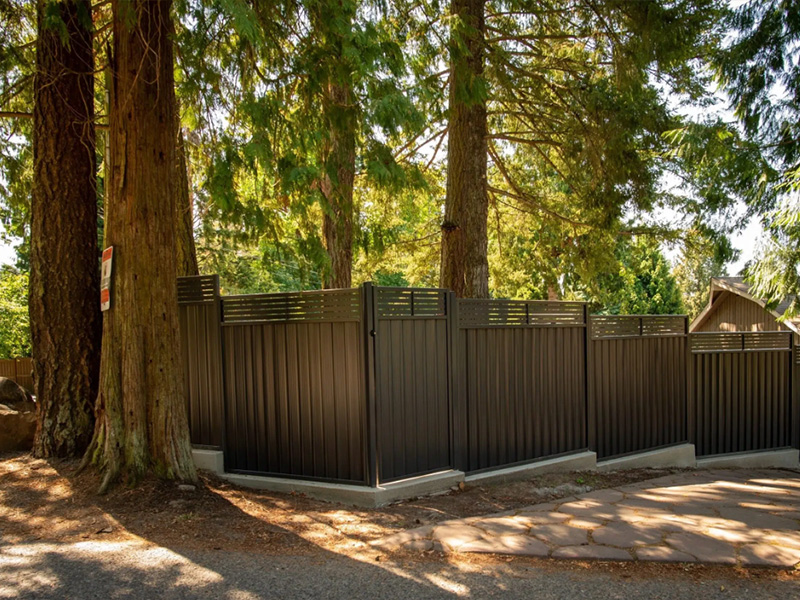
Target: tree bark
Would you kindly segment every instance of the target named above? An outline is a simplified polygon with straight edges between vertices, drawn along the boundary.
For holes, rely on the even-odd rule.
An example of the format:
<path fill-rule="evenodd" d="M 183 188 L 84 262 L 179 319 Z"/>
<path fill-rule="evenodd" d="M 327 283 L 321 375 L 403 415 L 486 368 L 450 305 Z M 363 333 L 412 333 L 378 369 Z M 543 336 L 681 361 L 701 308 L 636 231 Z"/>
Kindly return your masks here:
<path fill-rule="evenodd" d="M 351 89 L 348 84 L 330 83 L 327 87 L 327 95 L 323 102 L 323 110 L 329 134 L 324 152 L 323 161 L 326 171 L 321 186 L 321 190 L 325 201 L 323 221 L 323 234 L 326 248 L 330 261 L 330 269 L 324 280 L 324 288 L 350 288 L 352 283 L 351 275 L 353 254 L 354 210 L 353 206 L 355 167 L 355 114 Z"/>
<path fill-rule="evenodd" d="M 173 183 L 176 178 L 176 120 L 170 14 L 171 0 L 112 0 L 113 41 L 110 129 L 110 193 L 107 220 L 107 244 L 114 247 L 110 311 L 105 312 L 99 391 L 95 409 L 96 423 L 93 440 L 83 463 L 93 462 L 105 471 L 100 492 L 122 475 L 133 483 L 150 471 L 163 478 L 196 481 L 183 389 L 176 282 L 176 200 Z"/>
<path fill-rule="evenodd" d="M 41 457 L 79 456 L 89 444 L 93 429 L 93 403 L 97 393 L 100 352 L 101 320 L 99 306 L 99 271 L 93 94 L 93 54 L 90 3 L 86 0 L 67 0 L 57 3 L 68 39 L 62 40 L 57 28 L 45 26 L 46 1 L 39 0 L 37 9 L 36 72 L 34 82 L 34 179 L 31 206 L 31 241 L 29 306 L 34 367 L 34 385 L 39 408 L 34 454 Z"/>
<path fill-rule="evenodd" d="M 188 161 L 183 132 L 180 126 L 180 118 L 175 118 L 178 124 L 176 142 L 177 171 L 175 181 L 176 188 L 174 193 L 176 200 L 177 236 L 178 235 L 176 256 L 178 276 L 193 276 L 199 274 L 194 237 L 193 220 L 193 205 L 189 177 Z"/>
<path fill-rule="evenodd" d="M 325 59 L 319 63 L 313 76 L 319 78 L 324 141 L 322 146 L 320 160 L 324 170 L 319 182 L 323 213 L 322 233 L 329 263 L 323 278 L 323 288 L 351 288 L 354 232 L 354 209 L 353 205 L 358 114 L 350 69 L 343 54 L 344 35 L 351 30 L 355 15 L 355 3 L 335 1 L 312 3 L 308 6 L 314 41 L 324 49 Z"/>
<path fill-rule="evenodd" d="M 488 139 L 486 101 L 483 84 L 485 27 L 484 0 L 452 0 L 451 12 L 457 19 L 450 41 L 450 60 L 451 74 L 449 96 L 448 167 L 444 219 L 442 223 L 442 233 L 440 286 L 451 289 L 460 297 L 488 298 L 488 234 L 487 229 L 488 209 L 487 172 Z"/>

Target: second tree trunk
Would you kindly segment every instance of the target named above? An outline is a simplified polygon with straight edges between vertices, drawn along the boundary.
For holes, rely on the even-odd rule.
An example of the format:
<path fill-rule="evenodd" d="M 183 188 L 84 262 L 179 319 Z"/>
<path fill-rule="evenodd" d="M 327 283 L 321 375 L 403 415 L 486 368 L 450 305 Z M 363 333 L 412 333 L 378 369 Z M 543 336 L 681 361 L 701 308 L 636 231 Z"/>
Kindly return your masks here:
<path fill-rule="evenodd" d="M 442 231 L 440 286 L 451 289 L 460 297 L 488 298 L 488 242 L 487 229 L 488 207 L 487 172 L 487 120 L 485 86 L 483 78 L 485 21 L 483 0 L 453 0 L 450 10 L 455 18 L 454 30 L 451 35 L 447 181 L 444 219 Z"/>

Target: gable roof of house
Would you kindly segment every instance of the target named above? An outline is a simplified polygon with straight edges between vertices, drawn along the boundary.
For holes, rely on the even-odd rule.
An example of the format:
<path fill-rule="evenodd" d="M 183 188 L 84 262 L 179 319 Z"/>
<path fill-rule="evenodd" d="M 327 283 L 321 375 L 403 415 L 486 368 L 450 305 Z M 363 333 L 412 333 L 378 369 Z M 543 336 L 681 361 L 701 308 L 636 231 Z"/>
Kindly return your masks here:
<path fill-rule="evenodd" d="M 709 302 L 700 314 L 690 323 L 690 331 L 693 331 L 705 322 L 708 318 L 718 307 L 720 303 L 714 303 L 715 293 L 727 291 L 745 298 L 757 304 L 777 318 L 781 317 L 790 306 L 792 298 L 783 299 L 774 309 L 767 308 L 765 301 L 752 295 L 750 291 L 750 285 L 746 283 L 743 277 L 712 277 L 710 287 Z M 782 323 L 795 332 L 800 334 L 800 319 L 788 319 Z"/>

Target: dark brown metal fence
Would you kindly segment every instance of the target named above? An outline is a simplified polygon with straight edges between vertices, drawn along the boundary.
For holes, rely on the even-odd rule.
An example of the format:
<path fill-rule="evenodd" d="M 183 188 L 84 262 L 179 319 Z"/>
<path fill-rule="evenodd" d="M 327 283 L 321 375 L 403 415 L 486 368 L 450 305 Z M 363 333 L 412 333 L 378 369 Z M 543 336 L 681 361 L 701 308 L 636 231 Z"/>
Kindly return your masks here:
<path fill-rule="evenodd" d="M 179 278 L 178 287 L 179 314 L 185 386 L 192 443 L 197 445 L 223 447 L 224 418 L 223 411 L 223 382 L 221 345 L 219 280 L 216 275 Z"/>
<path fill-rule="evenodd" d="M 361 320 L 362 310 L 360 289 L 313 292 L 236 296 L 223 298 L 223 311 L 226 417 L 226 468 L 230 471 L 285 475 L 309 478 L 364 483 L 366 479 L 365 435 L 365 390 Z"/>
<path fill-rule="evenodd" d="M 792 444 L 792 394 L 791 390 L 792 352 L 792 334 L 788 332 L 749 332 L 745 333 L 699 333 L 691 335 L 692 383 L 692 398 L 696 453 L 700 456 L 788 447 Z"/>
<path fill-rule="evenodd" d="M 225 448 L 226 470 L 373 485 L 454 467 L 471 473 L 591 449 L 602 459 L 692 441 L 699 456 L 795 446 L 800 443 L 799 355 L 788 332 L 688 334 L 685 316 L 587 316 L 584 303 L 492 300 L 457 300 L 448 290 L 374 287 L 367 283 L 359 289 L 220 297 L 216 275 L 179 280 L 181 339 L 193 444 Z"/>
<path fill-rule="evenodd" d="M 581 303 L 491 300 L 458 300 L 455 372 L 455 409 L 457 466 L 466 471 L 475 471 L 518 463 L 579 450 L 586 448 L 585 393 L 585 305 Z"/>
<path fill-rule="evenodd" d="M 380 481 L 387 481 L 451 468 L 450 421 L 449 317 L 450 295 L 446 290 L 375 287 L 374 291 L 375 319 L 376 386 L 378 469 Z"/>
<path fill-rule="evenodd" d="M 595 316 L 590 317 L 589 382 L 588 408 L 590 425 L 590 447 L 596 451 L 599 459 L 680 443 L 688 441 L 686 404 L 687 392 L 687 343 L 688 321 L 685 316 Z"/>

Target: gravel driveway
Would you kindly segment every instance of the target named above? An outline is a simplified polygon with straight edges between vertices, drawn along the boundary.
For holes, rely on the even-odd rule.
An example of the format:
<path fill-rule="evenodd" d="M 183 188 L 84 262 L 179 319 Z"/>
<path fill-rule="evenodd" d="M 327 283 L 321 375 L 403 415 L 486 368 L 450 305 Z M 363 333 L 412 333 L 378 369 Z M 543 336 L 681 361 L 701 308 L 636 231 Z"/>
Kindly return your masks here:
<path fill-rule="evenodd" d="M 702 598 L 706 600 L 717 598 L 800 598 L 800 582 L 791 580 L 751 580 L 733 577 L 695 581 L 690 576 L 646 577 L 634 574 L 622 576 L 593 571 L 564 571 L 527 564 L 520 558 L 509 564 L 477 565 L 439 561 L 368 563 L 332 554 L 314 557 L 274 556 L 229 552 L 210 551 L 181 553 L 142 542 L 107 542 L 95 541 L 70 544 L 24 544 L 0 546 L 0 598 L 51 598 L 55 599 L 126 598 L 150 599 L 209 598 L 243 599 L 264 598 L 342 598 L 410 598 L 487 597 L 552 599 L 623 598 Z"/>

